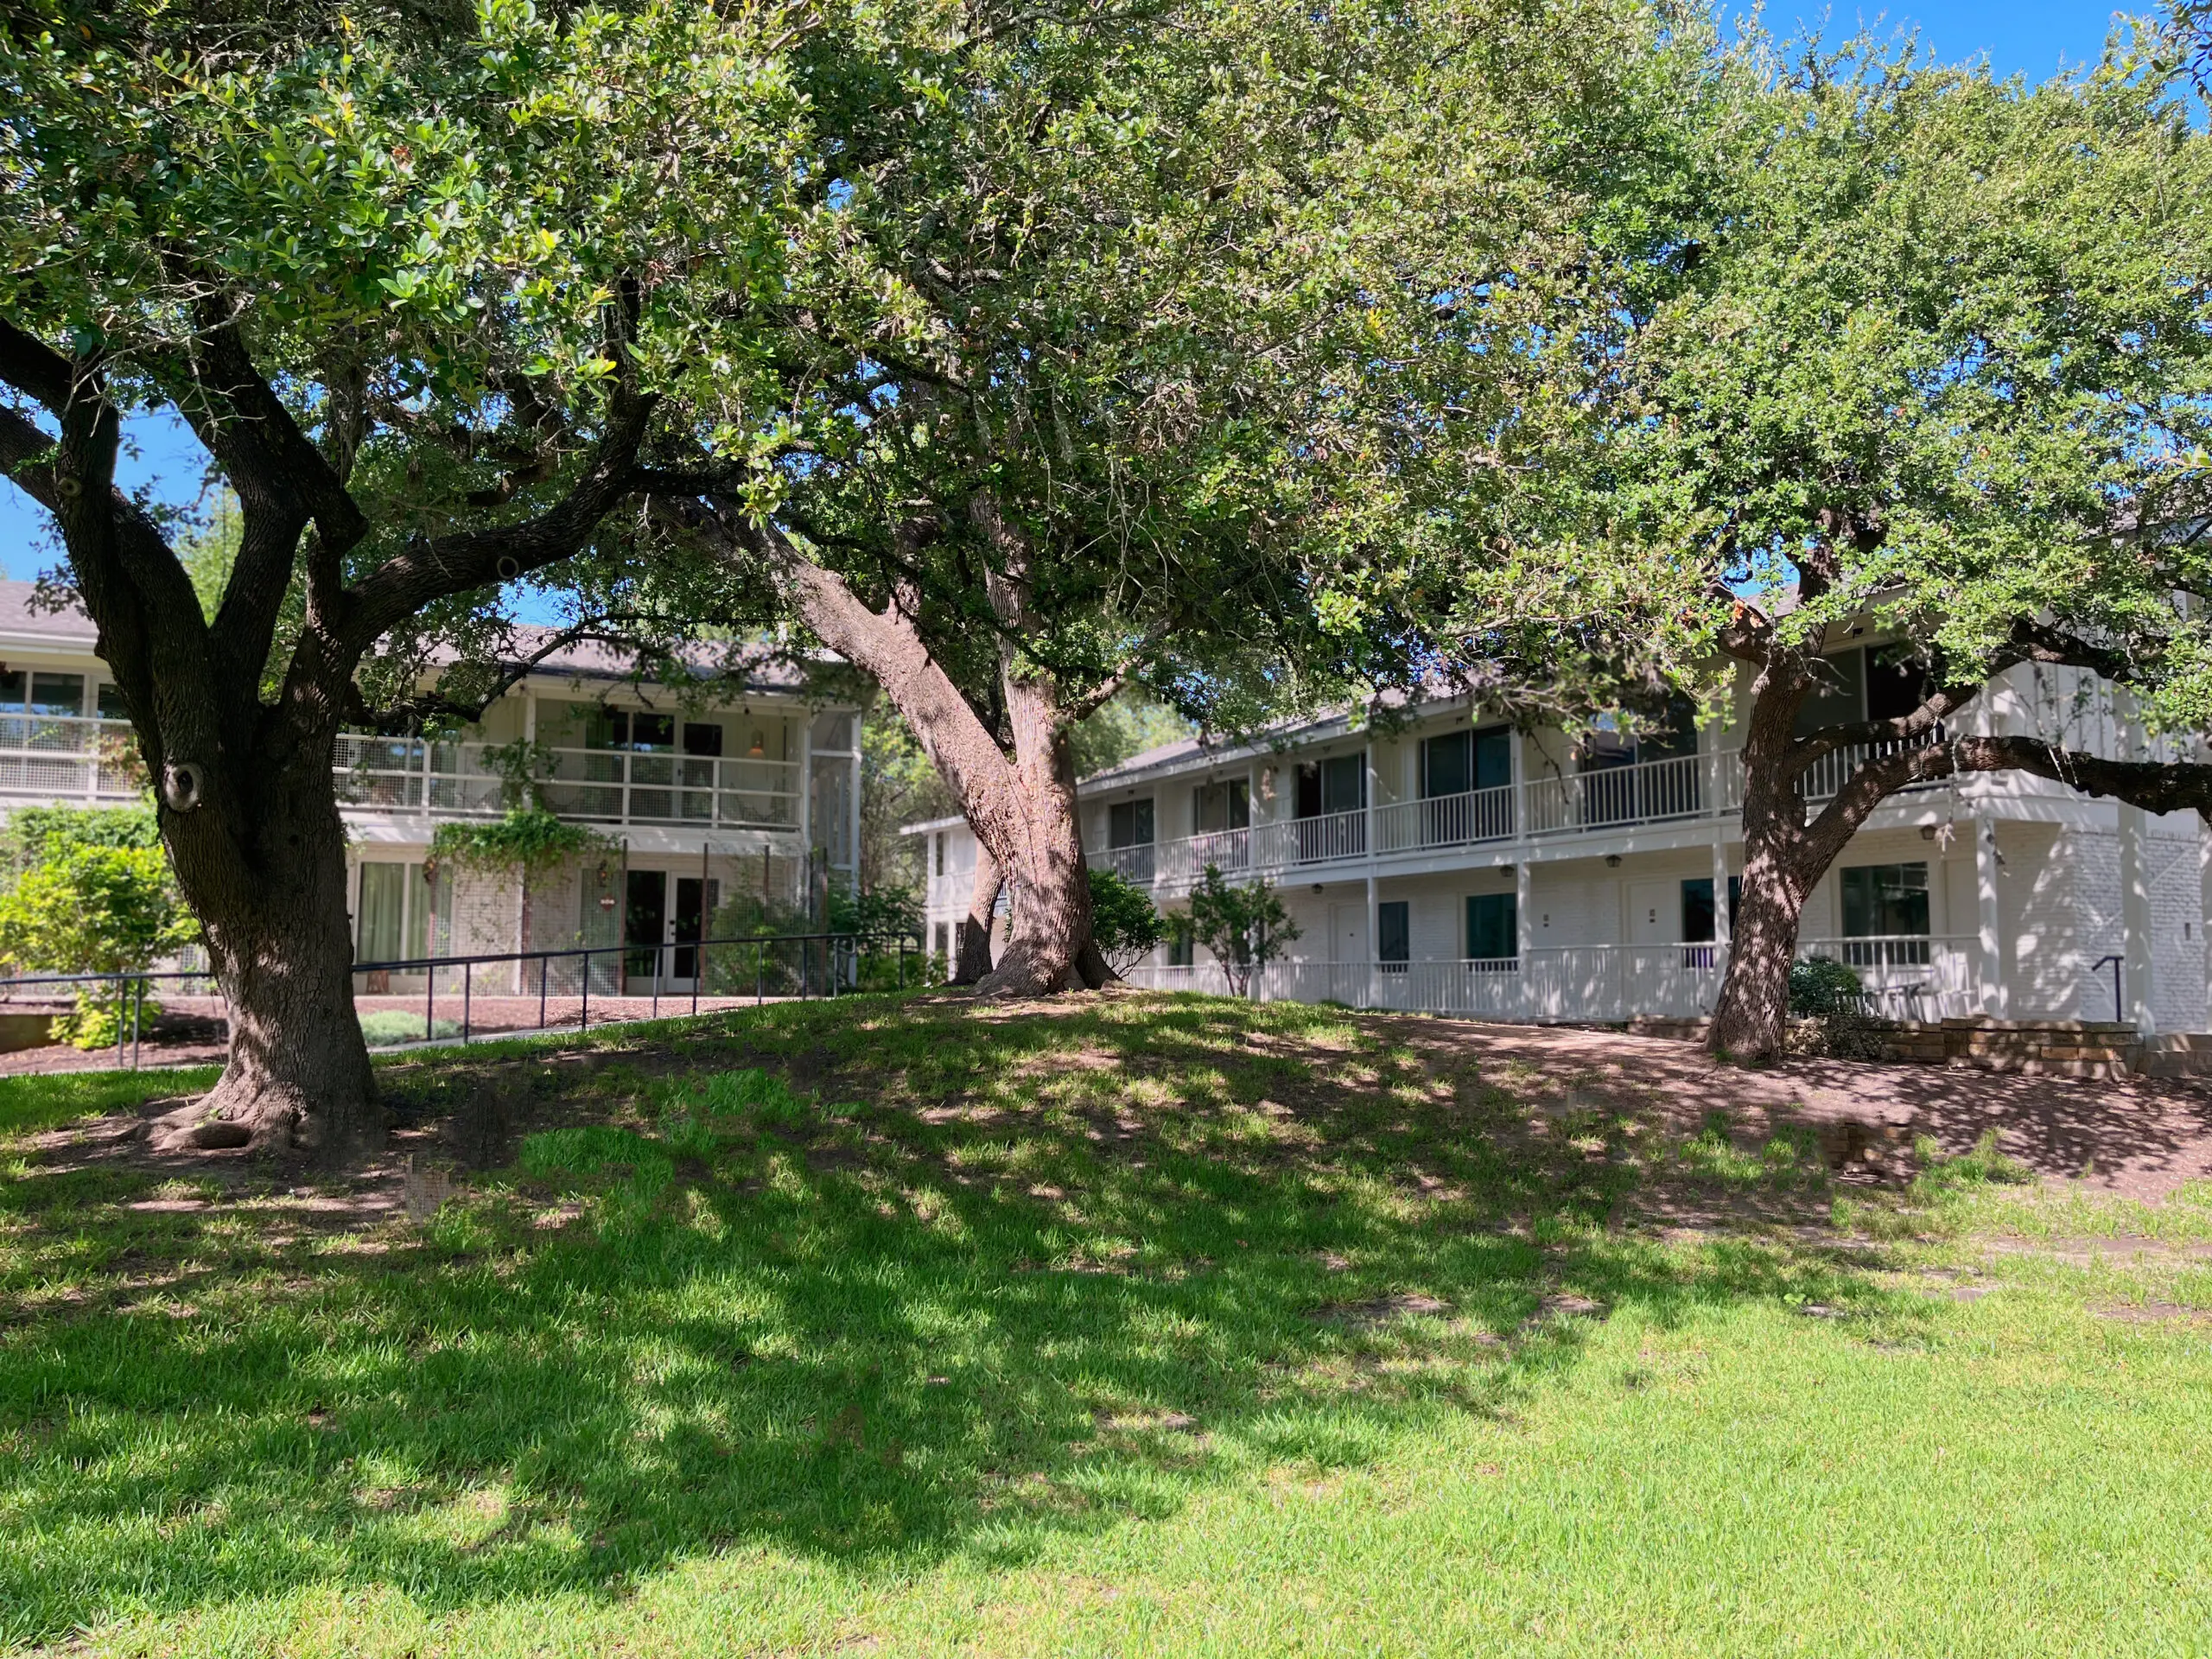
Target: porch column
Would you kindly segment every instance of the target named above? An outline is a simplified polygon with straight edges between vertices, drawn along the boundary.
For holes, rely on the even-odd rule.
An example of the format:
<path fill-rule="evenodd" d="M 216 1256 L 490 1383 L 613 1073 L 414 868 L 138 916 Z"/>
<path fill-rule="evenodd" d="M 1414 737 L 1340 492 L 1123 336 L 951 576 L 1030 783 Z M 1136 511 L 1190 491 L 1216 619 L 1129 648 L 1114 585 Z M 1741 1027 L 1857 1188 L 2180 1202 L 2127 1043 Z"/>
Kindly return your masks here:
<path fill-rule="evenodd" d="M 800 905 L 810 923 L 813 921 L 811 874 L 813 842 L 811 817 L 812 791 L 811 708 L 801 713 L 801 738 L 797 786 L 798 843 L 801 854 L 802 873 L 798 885 Z"/>
<path fill-rule="evenodd" d="M 1370 1007 L 1378 1006 L 1376 964 L 1379 953 L 1379 900 L 1375 864 L 1377 851 L 1376 813 L 1378 779 L 1374 744 L 1371 736 L 1364 745 L 1363 842 L 1368 868 L 1365 880 L 1365 903 L 1367 941 L 1364 1005 Z"/>
<path fill-rule="evenodd" d="M 1725 949 L 1732 941 L 1732 927 L 1728 902 L 1729 870 L 1725 831 L 1716 828 L 1712 842 L 1712 874 L 1714 898 L 1714 938 L 1717 945 Z"/>
<path fill-rule="evenodd" d="M 1538 1012 L 1535 967 L 1532 958 L 1534 946 L 1533 869 L 1525 855 L 1516 862 L 1516 953 L 1520 1007 L 1524 1019 L 1533 1021 Z"/>
<path fill-rule="evenodd" d="M 2124 1019 L 2145 1036 L 2155 1032 L 2155 970 L 2149 876 L 2145 858 L 2144 838 L 2146 814 L 2139 807 L 2121 804 L 2118 809 L 2119 858 L 2123 939 Z"/>
<path fill-rule="evenodd" d="M 2201 976 L 2200 994 L 2194 1002 L 2198 1011 L 2197 1029 L 2212 1033 L 2212 939 L 2206 936 L 2206 923 L 2212 918 L 2212 820 L 2199 815 L 2199 904 L 2196 915 L 2196 960 Z"/>
<path fill-rule="evenodd" d="M 2001 1019 L 2006 1008 L 2002 965 L 2001 919 L 1995 825 L 1986 816 L 1974 818 L 1978 913 L 1978 1002 L 1983 1015 Z"/>

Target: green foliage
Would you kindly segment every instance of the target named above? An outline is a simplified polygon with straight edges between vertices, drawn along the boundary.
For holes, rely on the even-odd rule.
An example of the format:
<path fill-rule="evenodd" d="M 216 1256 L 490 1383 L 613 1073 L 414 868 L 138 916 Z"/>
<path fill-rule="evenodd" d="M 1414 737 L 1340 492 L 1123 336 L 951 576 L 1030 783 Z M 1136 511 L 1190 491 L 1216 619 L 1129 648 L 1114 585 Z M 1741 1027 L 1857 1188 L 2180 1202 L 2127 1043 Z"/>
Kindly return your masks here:
<path fill-rule="evenodd" d="M 80 848 L 157 849 L 162 845 L 155 808 L 147 804 L 131 807 L 27 806 L 12 810 L 0 823 L 0 868 L 16 872 Z"/>
<path fill-rule="evenodd" d="M 923 931 L 925 911 L 922 894 L 913 887 L 887 886 L 859 891 L 833 886 L 829 897 L 828 931 L 858 935 L 890 941 L 901 937 L 918 938 Z"/>
<path fill-rule="evenodd" d="M 874 698 L 861 721 L 861 879 L 864 887 L 920 887 L 927 881 L 928 838 L 900 835 L 902 825 L 951 817 L 959 811 L 957 800 L 887 696 Z"/>
<path fill-rule="evenodd" d="M 1119 765 L 1135 754 L 1192 736 L 1197 728 L 1173 708 L 1147 696 L 1125 692 L 1109 700 L 1071 728 L 1070 738 L 1078 778 Z"/>
<path fill-rule="evenodd" d="M 1864 989 L 1859 975 L 1848 965 L 1828 957 L 1793 961 L 1789 974 L 1789 1005 L 1790 1013 L 1797 1017 L 1826 1018 L 1859 1008 Z"/>
<path fill-rule="evenodd" d="M 1262 879 L 1240 887 L 1226 880 L 1217 867 L 1210 864 L 1192 892 L 1181 918 L 1193 940 L 1208 950 L 1220 963 L 1233 995 L 1246 995 L 1253 972 L 1281 956 L 1286 945 L 1301 937 L 1272 885 Z"/>
<path fill-rule="evenodd" d="M 562 818 L 542 807 L 512 808 L 501 819 L 487 823 L 451 822 L 439 825 L 432 837 L 429 855 L 431 861 L 487 869 L 519 869 L 527 877 L 537 877 L 567 862 L 616 850 L 620 843 L 606 835 Z"/>
<path fill-rule="evenodd" d="M 1913 1181 L 1913 1197 L 1916 1202 L 1930 1202 L 1968 1190 L 1989 1185 L 2024 1184 L 2035 1179 L 2028 1167 L 1999 1149 L 1999 1131 L 1993 1128 L 1985 1130 L 1967 1153 L 1947 1156 L 1933 1136 L 1919 1136 L 1915 1141 L 1915 1154 L 1921 1166 Z"/>
<path fill-rule="evenodd" d="M 244 529 L 244 518 L 237 495 L 227 485 L 217 484 L 205 520 L 178 537 L 175 551 L 191 582 L 205 618 L 213 623 L 231 579 Z"/>
<path fill-rule="evenodd" d="M 1167 934 L 1166 927 L 1147 892 L 1110 869 L 1093 867 L 1088 872 L 1093 916 L 1093 938 L 1102 953 L 1117 974 L 1125 973 L 1153 951 Z"/>
<path fill-rule="evenodd" d="M 66 843 L 21 874 L 0 896 L 0 957 L 20 970 L 60 974 L 112 974 L 145 969 L 158 957 L 198 940 L 199 928 L 177 896 L 166 855 L 160 848 Z M 114 987 L 87 986 L 77 992 L 75 1011 L 57 1022 L 56 1034 L 84 1049 L 111 1046 L 130 1013 L 121 1009 Z M 159 1007 L 148 998 L 142 1010 L 149 1018 Z"/>
<path fill-rule="evenodd" d="M 372 1048 L 425 1041 L 425 1015 L 400 1009 L 379 1009 L 360 1014 L 359 1022 L 366 1045 Z M 441 1039 L 457 1035 L 461 1028 L 457 1021 L 437 1020 L 430 1035 Z"/>

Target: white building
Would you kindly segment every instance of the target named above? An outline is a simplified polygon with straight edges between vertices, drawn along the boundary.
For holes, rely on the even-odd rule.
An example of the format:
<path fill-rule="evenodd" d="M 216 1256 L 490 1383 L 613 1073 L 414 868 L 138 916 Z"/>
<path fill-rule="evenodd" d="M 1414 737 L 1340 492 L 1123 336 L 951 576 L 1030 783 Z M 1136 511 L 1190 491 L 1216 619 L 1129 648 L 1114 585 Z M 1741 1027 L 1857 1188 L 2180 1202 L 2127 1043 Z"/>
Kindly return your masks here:
<path fill-rule="evenodd" d="M 1694 1016 L 1711 1011 L 1726 960 L 1729 891 L 1743 869 L 1738 722 L 1657 742 L 1516 734 L 1460 702 L 1421 704 L 1388 733 L 1326 718 L 1243 746 L 1185 741 L 1144 753 L 1082 782 L 1082 829 L 1090 858 L 1148 887 L 1163 912 L 1179 903 L 1206 868 L 1275 883 L 1301 935 L 1262 978 L 1267 996 L 1539 1020 Z M 1873 816 L 1811 896 L 1799 950 L 1849 963 L 1886 1008 L 1904 1019 L 2114 1020 L 2148 1033 L 2207 1030 L 2207 841 L 2196 813 L 2157 817 L 2020 774 L 1986 774 L 1893 798 Z M 1964 729 L 2035 734 L 2107 755 L 2145 751 L 2088 676 L 2024 666 L 2007 674 L 1967 713 Z M 911 826 L 931 838 L 928 909 L 932 949 L 945 950 L 969 900 L 975 844 L 962 822 Z M 1859 647 L 1834 656 L 1840 688 L 1808 714 L 1821 721 L 1897 715 L 1896 692 Z M 1139 985 L 1220 988 L 1218 968 L 1165 946 L 1130 976 Z M 1839 753 L 1808 777 L 1808 794 L 1832 791 L 1860 757 Z"/>
<path fill-rule="evenodd" d="M 489 710 L 478 726 L 450 741 L 341 735 L 336 757 L 338 791 L 351 842 L 347 859 L 358 961 L 372 962 L 629 944 L 625 966 L 632 980 L 659 977 L 664 990 L 690 990 L 697 952 L 684 949 L 734 899 L 754 899 L 783 915 L 818 913 L 825 887 L 851 883 L 857 864 L 860 773 L 858 709 L 811 697 L 798 673 L 766 666 L 738 683 L 717 679 L 685 701 L 670 687 L 638 687 L 607 653 L 588 645 L 550 658 Z M 83 614 L 33 610 L 31 583 L 0 581 L 0 810 L 27 804 L 124 804 L 141 799 L 134 740 Z M 608 851 L 526 884 L 517 875 L 435 868 L 427 855 L 441 823 L 498 817 L 519 798 L 518 760 L 536 774 L 545 806 L 607 836 Z M 402 973 L 390 985 L 395 991 L 422 980 Z"/>

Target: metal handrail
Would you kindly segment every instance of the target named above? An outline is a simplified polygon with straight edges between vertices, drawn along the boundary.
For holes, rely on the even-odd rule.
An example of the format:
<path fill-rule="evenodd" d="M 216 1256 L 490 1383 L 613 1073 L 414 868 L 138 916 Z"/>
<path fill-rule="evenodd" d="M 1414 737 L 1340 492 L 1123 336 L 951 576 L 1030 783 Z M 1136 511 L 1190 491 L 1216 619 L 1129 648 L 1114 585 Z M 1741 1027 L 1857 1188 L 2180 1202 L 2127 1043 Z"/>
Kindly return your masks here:
<path fill-rule="evenodd" d="M 819 980 L 814 973 L 814 952 L 800 950 L 798 991 L 802 1001 L 810 995 L 835 996 L 857 978 L 858 963 L 869 947 L 896 945 L 899 988 L 905 988 L 907 957 L 925 955 L 925 943 L 918 934 L 825 931 L 803 934 L 759 934 L 690 940 L 627 943 L 460 957 L 423 957 L 354 963 L 349 971 L 356 978 L 371 973 L 422 972 L 425 975 L 425 1025 L 423 1042 L 391 1046 L 408 1048 L 472 1040 L 474 977 L 478 968 L 539 963 L 539 1023 L 524 1031 L 547 1031 L 552 963 L 580 961 L 577 1032 L 588 1028 L 593 958 L 634 958 L 651 952 L 654 963 L 649 1020 L 660 1018 L 664 962 L 674 950 L 697 950 L 689 986 L 690 1012 L 696 1014 L 711 950 L 753 947 L 756 1005 L 765 1002 L 768 952 L 781 946 L 825 946 Z M 149 986 L 168 982 L 211 982 L 219 998 L 223 995 L 214 969 L 204 968 L 0 977 L 0 1007 L 25 988 L 113 985 L 118 1017 L 118 1064 L 138 1069 L 142 1050 L 144 1001 Z M 435 1038 L 438 975 L 454 969 L 461 971 L 461 1020 L 457 1038 Z M 502 1028 L 501 1037 L 521 1033 Z"/>

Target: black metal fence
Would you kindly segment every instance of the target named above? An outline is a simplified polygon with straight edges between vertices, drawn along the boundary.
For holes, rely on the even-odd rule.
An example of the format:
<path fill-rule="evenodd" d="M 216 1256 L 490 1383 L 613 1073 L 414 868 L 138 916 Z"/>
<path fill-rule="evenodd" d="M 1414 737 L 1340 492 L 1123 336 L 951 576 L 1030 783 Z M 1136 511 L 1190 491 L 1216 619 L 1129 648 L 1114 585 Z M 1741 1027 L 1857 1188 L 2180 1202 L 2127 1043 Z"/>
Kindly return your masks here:
<path fill-rule="evenodd" d="M 628 944 L 463 957 L 418 957 L 354 963 L 354 995 L 395 1001 L 417 994 L 390 988 L 393 977 L 422 978 L 423 1044 L 589 1027 L 594 995 L 604 1010 L 632 1004 L 631 1011 L 602 1013 L 601 1024 L 698 1012 L 702 1001 L 812 999 L 868 989 L 905 988 L 927 962 L 922 940 L 915 935 L 825 932 L 710 938 L 660 945 Z M 137 1069 L 143 1052 L 147 1001 L 163 995 L 223 998 L 219 984 L 207 968 L 0 978 L 0 1013 L 30 992 L 37 1001 L 68 999 L 115 1014 L 117 1065 Z M 480 1026 L 479 1001 L 537 1005 L 534 1024 Z M 441 1011 L 458 1016 L 450 1036 L 437 1034 Z M 228 1041 L 228 1007 L 221 1014 Z"/>

